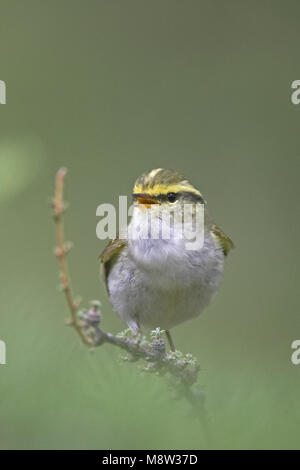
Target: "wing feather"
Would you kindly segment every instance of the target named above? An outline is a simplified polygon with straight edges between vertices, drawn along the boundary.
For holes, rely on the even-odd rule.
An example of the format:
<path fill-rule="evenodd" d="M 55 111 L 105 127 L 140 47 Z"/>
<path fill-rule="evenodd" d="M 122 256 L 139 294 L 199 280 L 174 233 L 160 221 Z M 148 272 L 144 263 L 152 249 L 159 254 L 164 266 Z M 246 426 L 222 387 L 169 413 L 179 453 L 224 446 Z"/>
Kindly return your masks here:
<path fill-rule="evenodd" d="M 211 230 L 211 232 L 213 236 L 217 242 L 221 247 L 225 256 L 227 256 L 230 250 L 234 248 L 234 244 L 232 240 L 216 225 L 212 225 Z"/>
<path fill-rule="evenodd" d="M 101 262 L 102 271 L 102 275 L 106 285 L 107 290 L 108 292 L 108 287 L 107 282 L 110 271 L 113 265 L 117 260 L 125 246 L 127 246 L 126 240 L 117 238 L 110 241 L 99 257 Z"/>

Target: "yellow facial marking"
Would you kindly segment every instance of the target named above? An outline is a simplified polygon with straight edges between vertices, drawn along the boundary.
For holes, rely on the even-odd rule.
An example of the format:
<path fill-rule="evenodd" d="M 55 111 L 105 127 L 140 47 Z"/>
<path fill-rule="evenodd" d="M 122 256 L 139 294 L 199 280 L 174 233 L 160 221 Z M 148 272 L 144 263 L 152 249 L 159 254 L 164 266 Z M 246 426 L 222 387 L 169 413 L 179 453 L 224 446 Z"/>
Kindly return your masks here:
<path fill-rule="evenodd" d="M 179 183 L 181 184 L 167 185 L 156 184 L 153 188 L 148 188 L 144 185 L 140 185 L 140 184 L 135 186 L 133 192 L 136 193 L 145 193 L 150 196 L 154 196 L 155 197 L 164 194 L 168 194 L 169 192 L 173 192 L 175 193 L 187 191 L 197 195 L 201 195 L 201 193 L 195 188 L 191 185 L 189 184 L 185 184 Z"/>

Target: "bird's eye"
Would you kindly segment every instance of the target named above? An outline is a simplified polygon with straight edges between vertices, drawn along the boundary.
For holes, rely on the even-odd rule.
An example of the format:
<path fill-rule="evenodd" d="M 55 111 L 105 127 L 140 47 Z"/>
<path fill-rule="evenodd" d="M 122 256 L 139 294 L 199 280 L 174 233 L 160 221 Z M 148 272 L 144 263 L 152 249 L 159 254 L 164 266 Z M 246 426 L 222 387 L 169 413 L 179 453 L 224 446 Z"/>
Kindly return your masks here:
<path fill-rule="evenodd" d="M 172 203 L 174 203 L 176 201 L 177 195 L 175 193 L 171 192 L 167 194 L 168 201 Z"/>

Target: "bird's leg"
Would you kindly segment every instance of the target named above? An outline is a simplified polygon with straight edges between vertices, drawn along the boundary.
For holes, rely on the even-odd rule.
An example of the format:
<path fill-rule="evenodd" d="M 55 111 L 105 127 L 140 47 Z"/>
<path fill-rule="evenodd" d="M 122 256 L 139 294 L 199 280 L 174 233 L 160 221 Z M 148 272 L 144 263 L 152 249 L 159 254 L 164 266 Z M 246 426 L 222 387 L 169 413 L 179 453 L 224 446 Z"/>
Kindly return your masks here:
<path fill-rule="evenodd" d="M 132 332 L 132 333 L 134 336 L 138 336 L 140 333 L 140 327 L 139 323 L 135 320 L 131 320 L 133 321 L 127 322 L 127 323 Z"/>
<path fill-rule="evenodd" d="M 167 339 L 169 343 L 171 351 L 175 352 L 175 346 L 171 335 L 169 330 L 167 330 L 165 331 Z"/>

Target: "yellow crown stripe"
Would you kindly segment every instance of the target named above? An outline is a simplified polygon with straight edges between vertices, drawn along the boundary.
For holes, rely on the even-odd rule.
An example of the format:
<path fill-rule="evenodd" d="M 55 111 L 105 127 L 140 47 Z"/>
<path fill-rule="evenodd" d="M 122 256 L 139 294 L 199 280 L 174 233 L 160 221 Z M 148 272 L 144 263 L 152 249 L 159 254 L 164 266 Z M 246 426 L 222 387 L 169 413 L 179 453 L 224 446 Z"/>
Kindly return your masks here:
<path fill-rule="evenodd" d="M 159 184 L 156 185 L 152 188 L 145 187 L 144 185 L 139 184 L 134 187 L 134 193 L 144 193 L 150 196 L 154 196 L 154 197 L 162 194 L 166 194 L 170 192 L 174 192 L 175 193 L 183 191 L 192 193 L 201 196 L 201 194 L 198 190 L 188 183 L 182 184 L 178 183 L 180 184 L 167 185 Z"/>

